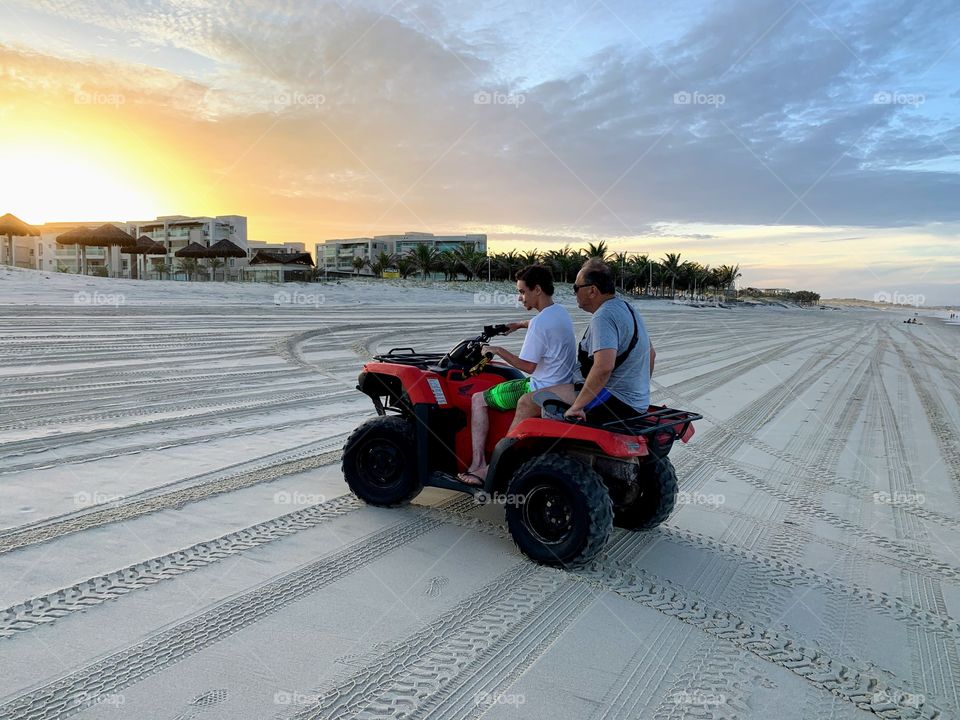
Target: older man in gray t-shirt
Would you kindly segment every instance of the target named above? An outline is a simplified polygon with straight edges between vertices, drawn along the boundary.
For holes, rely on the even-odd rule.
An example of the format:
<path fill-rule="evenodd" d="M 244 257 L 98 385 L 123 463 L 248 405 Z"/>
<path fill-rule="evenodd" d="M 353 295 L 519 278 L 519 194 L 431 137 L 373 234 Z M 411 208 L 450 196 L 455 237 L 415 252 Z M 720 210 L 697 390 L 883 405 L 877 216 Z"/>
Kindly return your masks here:
<path fill-rule="evenodd" d="M 619 358 L 623 358 L 619 366 L 612 369 L 606 382 L 603 386 L 612 396 L 635 409 L 639 413 L 646 412 L 650 402 L 651 344 L 642 319 L 634 308 L 622 298 L 614 297 L 602 303 L 594 312 L 586 332 L 579 346 L 579 351 L 595 359 L 598 352 L 607 349 L 615 350 L 614 365 Z"/>
<path fill-rule="evenodd" d="M 592 315 L 589 326 L 577 350 L 584 375 L 584 386 L 578 391 L 572 386 L 554 389 L 553 394 L 570 403 L 566 416 L 602 421 L 626 418 L 647 412 L 650 400 L 650 383 L 656 355 L 642 319 L 631 305 L 616 295 L 612 272 L 608 266 L 598 260 L 590 260 L 580 269 L 573 287 L 579 307 Z"/>

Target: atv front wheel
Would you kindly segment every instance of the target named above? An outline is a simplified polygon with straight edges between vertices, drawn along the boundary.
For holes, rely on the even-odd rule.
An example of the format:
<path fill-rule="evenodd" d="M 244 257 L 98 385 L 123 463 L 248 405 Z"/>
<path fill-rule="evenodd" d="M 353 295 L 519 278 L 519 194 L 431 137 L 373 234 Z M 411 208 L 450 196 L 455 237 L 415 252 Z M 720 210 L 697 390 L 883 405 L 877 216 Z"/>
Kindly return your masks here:
<path fill-rule="evenodd" d="M 670 459 L 665 457 L 657 461 L 640 465 L 638 475 L 640 494 L 631 502 L 614 510 L 614 526 L 630 530 L 643 530 L 655 528 L 667 519 L 674 509 L 678 487 L 677 477 Z"/>
<path fill-rule="evenodd" d="M 574 458 L 556 454 L 549 454 L 528 461 L 517 470 L 508 486 L 507 498 L 513 498 L 506 506 L 506 518 L 510 532 L 519 549 L 534 561 L 547 565 L 564 566 L 583 564 L 593 559 L 604 547 L 612 530 L 612 503 L 600 476 L 593 470 Z"/>
<path fill-rule="evenodd" d="M 352 432 L 344 447 L 342 467 L 345 479 L 352 492 L 360 499 L 369 504 L 379 506 L 395 506 L 407 503 L 420 493 L 423 487 L 417 476 L 416 467 L 414 431 L 409 422 L 398 416 L 385 416 L 369 419 Z"/>

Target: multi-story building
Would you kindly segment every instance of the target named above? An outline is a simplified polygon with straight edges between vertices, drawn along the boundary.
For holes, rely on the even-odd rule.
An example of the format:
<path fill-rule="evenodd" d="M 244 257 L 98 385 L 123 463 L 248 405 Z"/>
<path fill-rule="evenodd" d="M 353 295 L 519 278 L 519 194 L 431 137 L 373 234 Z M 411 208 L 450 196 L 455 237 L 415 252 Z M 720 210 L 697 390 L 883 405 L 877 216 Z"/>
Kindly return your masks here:
<path fill-rule="evenodd" d="M 273 254 L 298 254 L 306 252 L 306 244 L 302 242 L 268 243 L 264 241 L 248 240 L 246 246 L 248 258 L 252 258 L 258 250 L 264 250 Z"/>
<path fill-rule="evenodd" d="M 361 258 L 365 264 L 360 273 L 370 275 L 369 265 L 381 252 L 394 253 L 391 244 L 377 238 L 351 238 L 347 239 L 328 240 L 315 246 L 315 256 L 318 268 L 331 272 L 355 273 L 354 258 Z"/>
<path fill-rule="evenodd" d="M 331 272 L 344 273 L 355 273 L 354 258 L 362 258 L 365 264 L 359 273 L 367 275 L 373 274 L 369 266 L 381 252 L 397 256 L 404 255 L 413 250 L 419 245 L 426 244 L 440 252 L 469 246 L 481 253 L 487 250 L 487 236 L 483 234 L 449 235 L 435 235 L 431 233 L 408 232 L 403 234 L 343 239 L 331 239 L 315 245 L 315 255 L 318 268 Z"/>
<path fill-rule="evenodd" d="M 39 236 L 13 236 L 13 258 L 7 258 L 8 250 L 6 237 L 0 238 L 0 265 L 13 265 L 17 267 L 55 272 L 58 268 L 55 237 L 49 233 L 43 233 Z M 42 230 L 43 226 L 37 228 Z"/>
<path fill-rule="evenodd" d="M 107 223 L 112 224 L 129 233 L 132 232 L 127 223 L 116 221 L 105 220 L 101 221 L 52 222 L 37 226 L 41 233 L 40 239 L 45 243 L 49 243 L 54 251 L 54 269 L 62 272 L 79 273 L 80 266 L 79 247 L 74 245 L 61 245 L 55 242 L 58 236 L 80 227 L 93 229 Z M 106 273 L 116 276 L 126 273 L 129 269 L 130 256 L 124 254 L 118 258 L 118 252 L 111 253 L 111 248 L 90 246 L 85 249 L 85 255 L 88 274 Z"/>
<path fill-rule="evenodd" d="M 245 216 L 231 215 L 211 217 L 174 215 L 170 216 L 159 216 L 154 220 L 116 222 L 106 221 L 122 229 L 135 238 L 145 235 L 167 247 L 167 255 L 148 256 L 149 268 L 162 263 L 171 270 L 176 267 L 175 253 L 191 242 L 209 246 L 223 239 L 227 239 L 245 250 L 247 245 L 247 220 Z M 111 253 L 105 248 L 88 247 L 86 251 L 87 273 L 96 272 L 98 267 L 106 267 L 111 275 L 127 275 L 131 268 L 131 256 L 125 254 Z M 59 222 L 40 226 L 43 240 L 49 236 L 53 241 L 58 235 L 77 227 L 95 228 L 105 222 Z M 76 247 L 57 245 L 55 263 L 61 269 L 68 272 L 79 272 Z M 246 263 L 244 259 L 227 258 L 225 262 L 227 268 L 234 268 Z"/>
<path fill-rule="evenodd" d="M 127 223 L 129 233 L 137 237 L 144 235 L 167 246 L 170 256 L 193 241 L 204 246 L 210 246 L 221 240 L 226 239 L 245 249 L 247 245 L 247 217 L 232 215 L 210 217 L 206 216 L 189 217 L 180 215 L 160 216 L 151 221 L 133 221 Z"/>

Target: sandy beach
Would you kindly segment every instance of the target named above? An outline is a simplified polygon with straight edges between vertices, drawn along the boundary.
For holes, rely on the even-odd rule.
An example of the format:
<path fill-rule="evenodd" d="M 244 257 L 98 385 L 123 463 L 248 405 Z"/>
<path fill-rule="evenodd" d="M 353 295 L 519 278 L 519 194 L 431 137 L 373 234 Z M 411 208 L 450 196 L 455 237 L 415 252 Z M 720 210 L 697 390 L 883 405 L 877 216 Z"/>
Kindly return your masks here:
<path fill-rule="evenodd" d="M 681 502 L 667 523 L 652 532 L 616 532 L 604 555 L 588 567 L 565 571 L 535 565 L 519 554 L 505 529 L 502 506 L 477 504 L 466 495 L 428 488 L 408 508 L 368 508 L 348 493 L 339 464 L 348 432 L 375 412 L 355 387 L 361 364 L 394 345 L 441 351 L 487 324 L 525 317 L 506 284 L 458 283 L 442 287 L 363 282 L 287 286 L 123 281 L 5 270 L 0 275 L 0 618 L 0 717 L 21 719 L 454 718 L 595 720 L 621 718 L 960 718 L 960 328 L 921 311 L 922 325 L 904 324 L 914 309 L 689 308 L 662 301 L 637 301 L 657 350 L 653 401 L 702 413 L 694 440 L 671 453 L 680 479 Z M 588 316 L 575 308 L 568 287 L 557 290 L 581 333 Z"/>

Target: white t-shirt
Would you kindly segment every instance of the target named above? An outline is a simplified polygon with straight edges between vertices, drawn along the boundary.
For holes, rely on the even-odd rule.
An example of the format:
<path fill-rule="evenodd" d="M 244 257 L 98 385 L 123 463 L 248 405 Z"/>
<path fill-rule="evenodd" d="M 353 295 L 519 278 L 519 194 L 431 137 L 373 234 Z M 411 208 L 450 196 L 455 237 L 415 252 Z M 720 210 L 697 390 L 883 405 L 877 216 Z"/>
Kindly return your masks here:
<path fill-rule="evenodd" d="M 552 304 L 541 311 L 529 321 L 529 326 L 519 356 L 524 361 L 536 363 L 537 367 L 530 378 L 531 391 L 572 382 L 578 367 L 576 351 L 577 342 L 571 317 L 565 308 L 557 304 Z"/>

